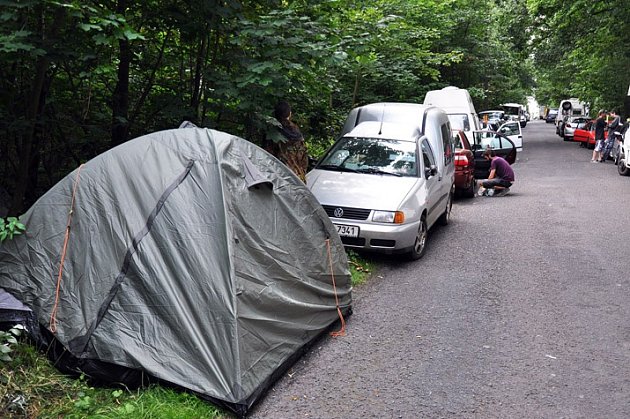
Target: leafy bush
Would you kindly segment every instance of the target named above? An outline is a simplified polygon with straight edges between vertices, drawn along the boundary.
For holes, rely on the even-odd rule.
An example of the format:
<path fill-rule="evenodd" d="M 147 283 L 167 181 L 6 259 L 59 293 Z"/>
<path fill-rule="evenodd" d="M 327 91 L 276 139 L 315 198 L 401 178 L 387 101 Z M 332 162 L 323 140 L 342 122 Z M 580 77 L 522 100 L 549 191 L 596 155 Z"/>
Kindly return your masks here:
<path fill-rule="evenodd" d="M 0 361 L 7 362 L 13 361 L 10 355 L 13 350 L 13 346 L 18 344 L 17 337 L 21 336 L 22 332 L 25 328 L 21 325 L 16 325 L 7 331 L 0 331 Z"/>
<path fill-rule="evenodd" d="M 0 218 L 0 243 L 8 239 L 12 239 L 16 235 L 22 234 L 23 231 L 25 231 L 25 226 L 19 222 L 18 218 L 14 217 L 9 217 L 5 220 L 4 218 Z"/>

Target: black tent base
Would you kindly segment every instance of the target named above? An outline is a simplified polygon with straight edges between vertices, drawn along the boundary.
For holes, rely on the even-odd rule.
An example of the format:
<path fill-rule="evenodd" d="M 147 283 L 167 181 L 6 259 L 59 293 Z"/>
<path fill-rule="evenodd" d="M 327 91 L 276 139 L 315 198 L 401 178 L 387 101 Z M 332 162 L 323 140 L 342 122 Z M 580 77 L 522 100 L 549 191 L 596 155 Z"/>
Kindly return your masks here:
<path fill-rule="evenodd" d="M 195 395 L 224 409 L 231 411 L 239 418 L 244 418 L 275 382 L 279 379 L 313 346 L 332 331 L 337 330 L 341 327 L 339 319 L 297 350 L 278 367 L 249 397 L 236 403 L 227 402 L 206 395 L 191 391 L 180 386 L 157 378 L 142 371 L 98 360 L 76 357 L 61 344 L 47 328 L 41 327 L 41 336 L 33 340 L 56 368 L 63 373 L 75 377 L 84 376 L 91 385 L 102 387 L 121 387 L 131 390 L 149 386 L 151 384 L 157 384 L 180 391 L 184 391 Z M 348 307 L 342 311 L 345 318 L 349 317 L 352 313 L 352 308 Z"/>

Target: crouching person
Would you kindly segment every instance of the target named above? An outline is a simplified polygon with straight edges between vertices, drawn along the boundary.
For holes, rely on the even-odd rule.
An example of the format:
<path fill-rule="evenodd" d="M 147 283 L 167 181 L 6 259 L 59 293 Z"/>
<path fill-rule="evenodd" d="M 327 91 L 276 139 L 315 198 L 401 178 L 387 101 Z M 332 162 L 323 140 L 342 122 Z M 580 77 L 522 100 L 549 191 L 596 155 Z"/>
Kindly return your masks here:
<path fill-rule="evenodd" d="M 503 158 L 499 156 L 496 156 L 494 150 L 488 148 L 483 155 L 484 159 L 491 161 L 490 167 L 490 171 L 488 179 L 479 181 L 479 195 L 494 196 L 505 196 L 510 190 L 510 188 L 515 180 L 514 173 L 509 163 Z"/>

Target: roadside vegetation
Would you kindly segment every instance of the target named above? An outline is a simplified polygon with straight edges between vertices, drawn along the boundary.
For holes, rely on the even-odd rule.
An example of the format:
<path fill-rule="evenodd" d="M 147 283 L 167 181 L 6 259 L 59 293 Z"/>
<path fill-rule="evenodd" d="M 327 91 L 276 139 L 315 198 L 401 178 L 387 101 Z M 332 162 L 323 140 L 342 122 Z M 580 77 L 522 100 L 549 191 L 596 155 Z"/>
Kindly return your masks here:
<path fill-rule="evenodd" d="M 0 215 L 20 215 L 61 178 L 85 161 L 128 140 L 154 131 L 178 127 L 183 120 L 238 135 L 260 145 L 266 136 L 267 120 L 277 99 L 290 101 L 312 156 L 319 156 L 334 140 L 348 111 L 356 105 L 379 101 L 421 102 L 426 91 L 451 85 L 469 89 L 478 112 L 506 102 L 525 103 L 526 96 L 535 94 L 540 104 L 557 105 L 562 98 L 577 97 L 591 104 L 591 109 L 618 107 L 626 117 L 630 111 L 627 93 L 630 70 L 630 23 L 620 15 L 627 10 L 627 1 L 489 0 L 258 1 L 254 2 L 197 0 L 129 2 L 125 0 L 98 2 L 71 0 L 3 1 L 0 52 Z M 142 390 L 91 387 L 86 379 L 63 376 L 15 330 L 0 334 L 0 417 L 217 418 L 225 414 L 193 395 L 157 386 Z M 359 286 L 369 279 L 375 267 L 370 259 L 348 251 L 353 286 Z M 25 230 L 15 217 L 0 220 L 0 242 Z"/>
<path fill-rule="evenodd" d="M 140 390 L 130 390 L 123 388 L 99 388 L 90 385 L 84 376 L 74 377 L 63 375 L 55 369 L 43 354 L 39 353 L 35 347 L 23 339 L 12 345 L 11 361 L 0 361 L 0 410 L 3 418 L 110 418 L 114 419 L 157 418 L 214 418 L 231 417 L 209 403 L 191 394 L 156 385 Z"/>
<path fill-rule="evenodd" d="M 591 116 L 595 116 L 599 109 L 615 109 L 626 117 L 630 117 L 630 98 L 627 94 L 630 87 L 630 47 L 630 21 L 626 18 L 630 5 L 627 0 L 596 1 L 574 0 L 569 2 L 561 0 L 528 0 L 528 6 L 532 17 L 531 38 L 531 51 L 533 59 L 536 97 L 539 103 L 558 106 L 561 99 L 578 98 L 590 105 Z"/>

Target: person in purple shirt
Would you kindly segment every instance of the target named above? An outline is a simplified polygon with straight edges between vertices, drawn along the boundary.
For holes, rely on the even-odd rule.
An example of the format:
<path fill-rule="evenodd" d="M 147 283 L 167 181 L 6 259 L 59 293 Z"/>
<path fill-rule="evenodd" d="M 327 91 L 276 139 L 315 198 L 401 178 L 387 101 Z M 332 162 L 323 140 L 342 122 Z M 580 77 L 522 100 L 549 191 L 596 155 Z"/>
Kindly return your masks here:
<path fill-rule="evenodd" d="M 509 163 L 503 158 L 499 156 L 496 156 L 494 150 L 488 148 L 483 155 L 484 159 L 491 161 L 490 167 L 490 171 L 488 179 L 481 181 L 479 189 L 479 195 L 496 196 L 505 196 L 510 190 L 510 188 L 515 180 L 514 173 Z"/>

